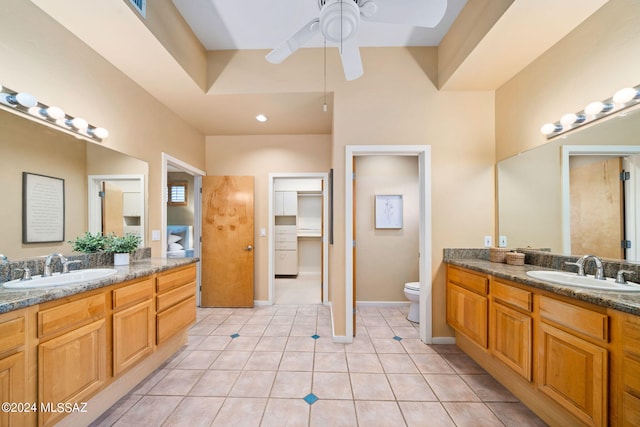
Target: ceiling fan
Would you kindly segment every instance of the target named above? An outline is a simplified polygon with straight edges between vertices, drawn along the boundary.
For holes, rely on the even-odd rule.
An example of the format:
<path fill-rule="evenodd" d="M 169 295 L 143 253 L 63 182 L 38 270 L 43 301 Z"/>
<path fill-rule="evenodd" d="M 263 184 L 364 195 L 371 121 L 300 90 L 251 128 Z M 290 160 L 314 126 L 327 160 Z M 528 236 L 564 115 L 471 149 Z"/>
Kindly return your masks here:
<path fill-rule="evenodd" d="M 311 20 L 287 40 L 266 55 L 266 60 L 275 64 L 279 64 L 308 42 L 319 31 L 327 41 L 339 44 L 341 59 L 346 79 L 355 80 L 363 74 L 363 70 L 358 43 L 356 36 L 361 19 L 366 21 L 392 23 L 431 28 L 436 26 L 443 18 L 447 5 L 447 0 L 318 0 L 319 16 Z"/>

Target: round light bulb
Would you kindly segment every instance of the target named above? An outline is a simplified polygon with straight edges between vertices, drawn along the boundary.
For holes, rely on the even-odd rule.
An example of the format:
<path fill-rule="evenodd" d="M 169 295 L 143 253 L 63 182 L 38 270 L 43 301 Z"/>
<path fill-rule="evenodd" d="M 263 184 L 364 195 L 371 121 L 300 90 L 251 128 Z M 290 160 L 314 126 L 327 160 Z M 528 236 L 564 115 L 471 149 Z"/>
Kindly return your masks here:
<path fill-rule="evenodd" d="M 584 110 L 586 114 L 592 115 L 596 115 L 600 113 L 604 110 L 604 103 L 597 101 L 596 102 L 592 102 L 587 105 Z"/>
<path fill-rule="evenodd" d="M 53 120 L 57 120 L 61 119 L 65 117 L 65 114 L 63 110 L 58 107 L 52 106 L 49 107 L 45 109 L 40 109 L 40 114 L 44 116 Z"/>
<path fill-rule="evenodd" d="M 566 128 L 578 123 L 582 123 L 585 119 L 584 115 L 580 115 L 573 113 L 567 113 L 561 117 L 560 123 Z"/>
<path fill-rule="evenodd" d="M 85 120 L 77 117 L 66 121 L 67 125 L 74 128 L 78 130 L 83 130 L 87 128 L 89 123 Z"/>
<path fill-rule="evenodd" d="M 99 127 L 94 129 L 91 132 L 94 136 L 100 139 L 105 139 L 107 138 L 109 134 L 107 130 L 105 128 Z"/>
<path fill-rule="evenodd" d="M 620 104 L 625 104 L 629 102 L 635 98 L 640 96 L 640 92 L 634 88 L 628 87 L 619 90 L 614 94 L 613 99 L 614 102 Z"/>
<path fill-rule="evenodd" d="M 540 130 L 542 134 L 547 135 L 549 135 L 553 133 L 558 132 L 563 129 L 562 128 L 562 127 L 553 123 L 547 123 L 542 126 Z"/>
<path fill-rule="evenodd" d="M 6 99 L 9 104 L 16 105 L 20 105 L 26 108 L 31 108 L 37 106 L 37 101 L 35 97 L 27 93 L 16 93 L 18 94 L 6 96 Z"/>
<path fill-rule="evenodd" d="M 266 122 L 268 120 L 266 116 L 263 114 L 259 114 L 256 116 L 256 120 L 260 122 Z"/>

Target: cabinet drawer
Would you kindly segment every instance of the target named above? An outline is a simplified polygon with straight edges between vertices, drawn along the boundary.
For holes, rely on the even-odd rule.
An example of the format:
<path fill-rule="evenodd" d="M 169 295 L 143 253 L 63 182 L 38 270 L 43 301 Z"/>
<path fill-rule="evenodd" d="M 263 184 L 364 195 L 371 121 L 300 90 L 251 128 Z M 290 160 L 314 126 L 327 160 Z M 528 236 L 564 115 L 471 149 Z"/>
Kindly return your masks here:
<path fill-rule="evenodd" d="M 540 313 L 541 317 L 557 324 L 571 329 L 588 337 L 607 342 L 608 340 L 608 316 L 603 314 L 546 297 L 540 296 Z"/>
<path fill-rule="evenodd" d="M 167 292 L 157 296 L 157 312 L 160 312 L 192 296 L 195 296 L 195 283 L 190 283 L 179 287 Z"/>
<path fill-rule="evenodd" d="M 153 282 L 151 278 L 148 278 L 140 282 L 128 285 L 114 290 L 113 293 L 113 308 L 118 309 L 134 303 L 139 302 L 152 297 L 153 295 Z"/>
<path fill-rule="evenodd" d="M 105 298 L 104 294 L 97 294 L 92 296 L 66 303 L 60 306 L 38 312 L 38 337 L 40 337 L 73 328 L 90 320 L 97 319 L 103 317 L 105 313 Z"/>
<path fill-rule="evenodd" d="M 476 274 L 454 267 L 449 266 L 447 270 L 447 280 L 465 288 L 480 294 L 483 295 L 487 295 L 488 291 L 488 277 Z"/>
<path fill-rule="evenodd" d="M 521 309 L 528 312 L 532 312 L 532 293 L 528 291 L 497 281 L 491 281 L 491 295 L 494 300 L 498 300 L 502 303 L 508 305 Z"/>
<path fill-rule="evenodd" d="M 0 319 L 0 353 L 22 346 L 25 342 L 25 319 L 23 315 L 19 317 L 3 321 Z"/>
<path fill-rule="evenodd" d="M 275 226 L 275 232 L 276 238 L 286 236 L 294 236 L 294 238 L 297 234 L 297 226 L 295 225 L 279 225 Z"/>
<path fill-rule="evenodd" d="M 297 240 L 289 241 L 276 241 L 274 246 L 275 250 L 297 250 L 298 245 Z"/>
<path fill-rule="evenodd" d="M 298 275 L 298 251 L 285 251 L 279 250 L 275 252 L 275 275 Z"/>
<path fill-rule="evenodd" d="M 157 343 L 160 344 L 165 341 L 176 333 L 184 329 L 196 320 L 196 298 L 194 296 L 162 312 L 157 314 L 157 323 L 156 327 L 157 333 Z"/>
<path fill-rule="evenodd" d="M 157 287 L 156 291 L 160 293 L 176 287 L 178 287 L 188 283 L 195 282 L 196 278 L 196 270 L 194 265 L 189 267 L 175 271 L 171 271 L 164 273 L 157 277 Z"/>

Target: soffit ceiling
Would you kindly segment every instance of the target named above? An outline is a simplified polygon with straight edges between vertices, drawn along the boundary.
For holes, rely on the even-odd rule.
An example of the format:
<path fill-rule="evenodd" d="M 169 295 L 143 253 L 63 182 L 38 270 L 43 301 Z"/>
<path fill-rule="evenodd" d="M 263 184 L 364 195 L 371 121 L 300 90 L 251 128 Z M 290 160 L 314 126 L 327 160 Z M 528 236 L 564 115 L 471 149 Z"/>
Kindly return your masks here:
<path fill-rule="evenodd" d="M 311 93 L 237 94 L 213 95 L 202 90 L 171 55 L 126 5 L 127 0 L 91 0 L 91 8 L 101 20 L 91 20 L 86 18 L 84 0 L 31 0 L 38 6 L 164 104 L 205 135 L 276 134 L 332 134 L 331 104 L 327 115 L 318 120 L 318 104 L 324 95 L 316 89 Z M 442 86 L 447 90 L 495 90 L 564 36 L 604 4 L 606 0 L 516 0 Z M 317 14 L 317 0 L 246 0 L 241 2 L 230 0 L 173 0 L 203 45 L 210 49 L 222 50 L 267 49 L 275 47 L 299 27 Z M 466 0 L 449 0 L 450 10 L 440 26 L 434 30 L 375 23 L 369 30 L 364 25 L 358 35 L 361 47 L 391 46 L 438 46 Z M 265 124 L 255 121 L 255 111 L 265 112 L 271 119 Z M 145 62 L 138 59 L 140 51 L 145 51 Z M 323 40 L 312 40 L 311 46 L 316 45 Z M 472 3 L 492 0 L 467 0 Z M 120 31 L 112 31 L 116 25 Z"/>

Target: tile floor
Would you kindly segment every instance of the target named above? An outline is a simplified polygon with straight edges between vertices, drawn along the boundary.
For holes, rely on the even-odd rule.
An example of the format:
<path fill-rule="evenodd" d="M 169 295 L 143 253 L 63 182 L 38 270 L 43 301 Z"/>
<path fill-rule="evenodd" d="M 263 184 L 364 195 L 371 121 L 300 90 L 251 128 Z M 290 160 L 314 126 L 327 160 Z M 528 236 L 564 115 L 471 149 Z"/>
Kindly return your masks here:
<path fill-rule="evenodd" d="M 405 319 L 407 309 L 367 307 L 357 310 L 357 335 L 352 344 L 336 344 L 331 341 L 330 310 L 323 305 L 275 305 L 244 309 L 224 309 L 198 308 L 198 322 L 190 329 L 188 345 L 98 419 L 92 426 L 247 426 L 349 426 L 383 427 L 410 426 L 545 426 L 543 422 L 469 358 L 452 345 L 425 345 L 419 340 L 417 328 Z"/>

